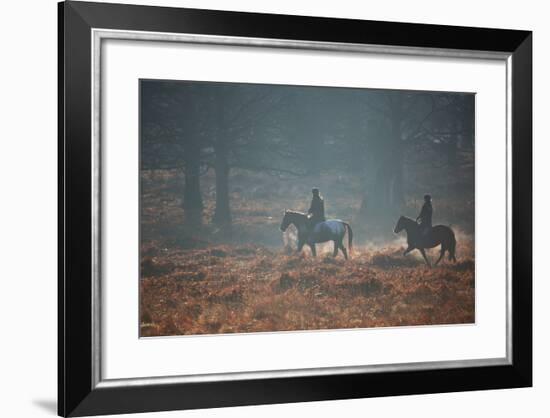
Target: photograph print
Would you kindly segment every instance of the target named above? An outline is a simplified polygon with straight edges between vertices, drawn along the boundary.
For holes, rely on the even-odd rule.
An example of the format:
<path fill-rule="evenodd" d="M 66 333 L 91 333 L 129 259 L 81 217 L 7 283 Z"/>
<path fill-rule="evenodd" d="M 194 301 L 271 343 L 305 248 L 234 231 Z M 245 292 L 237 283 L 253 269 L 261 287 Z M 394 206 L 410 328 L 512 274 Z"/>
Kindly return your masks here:
<path fill-rule="evenodd" d="M 345 329 L 475 323 L 475 93 L 466 92 L 423 91 L 144 79 L 140 80 L 140 256 L 139 299 L 140 337 Z"/>

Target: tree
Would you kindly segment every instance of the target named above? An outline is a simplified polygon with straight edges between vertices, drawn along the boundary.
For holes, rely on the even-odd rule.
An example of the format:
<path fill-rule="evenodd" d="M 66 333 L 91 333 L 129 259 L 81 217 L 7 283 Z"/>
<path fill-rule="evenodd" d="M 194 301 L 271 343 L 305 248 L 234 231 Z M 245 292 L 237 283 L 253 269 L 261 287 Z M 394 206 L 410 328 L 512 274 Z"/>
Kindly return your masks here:
<path fill-rule="evenodd" d="M 281 132 L 275 112 L 282 102 L 283 95 L 272 86 L 247 84 L 187 82 L 144 82 L 142 88 L 142 119 L 144 160 L 142 166 L 152 166 L 160 168 L 183 167 L 184 179 L 183 207 L 187 215 L 201 212 L 203 207 L 200 189 L 200 176 L 210 168 L 215 172 L 216 205 L 212 221 L 224 229 L 230 227 L 232 219 L 230 207 L 230 171 L 233 166 L 259 171 L 286 171 L 278 165 L 278 155 L 288 142 L 281 139 Z"/>
<path fill-rule="evenodd" d="M 426 137 L 426 131 L 439 124 L 446 119 L 452 120 L 456 119 L 456 113 L 449 111 L 455 97 L 447 93 L 394 91 L 386 90 L 374 90 L 366 93 L 362 99 L 365 107 L 369 126 L 374 127 L 376 134 L 375 139 L 370 142 L 370 150 L 376 157 L 373 180 L 368 198 L 364 200 L 363 204 L 368 204 L 368 208 L 362 207 L 361 213 L 374 216 L 396 215 L 402 207 L 404 202 L 406 157 L 413 146 Z M 452 154 L 452 143 L 448 142 L 447 152 Z"/>
<path fill-rule="evenodd" d="M 201 223 L 203 204 L 200 186 L 201 169 L 203 162 L 201 151 L 204 145 L 202 140 L 204 125 L 203 117 L 199 117 L 203 111 L 197 98 L 198 91 L 194 85 L 172 82 L 150 82 L 144 81 L 141 90 L 142 150 L 141 154 L 142 168 L 175 168 L 182 169 L 184 173 L 183 207 L 186 222 L 195 223 Z"/>
<path fill-rule="evenodd" d="M 279 128 L 274 114 L 283 102 L 284 95 L 276 91 L 273 86 L 257 85 L 222 85 L 213 86 L 209 91 L 214 129 L 212 137 L 214 150 L 214 167 L 216 175 L 216 205 L 213 221 L 221 227 L 230 227 L 232 218 L 230 209 L 229 186 L 230 171 L 232 167 L 244 168 L 250 170 L 271 172 L 285 169 L 277 166 L 278 159 L 274 158 L 284 145 L 284 141 L 280 141 Z"/>

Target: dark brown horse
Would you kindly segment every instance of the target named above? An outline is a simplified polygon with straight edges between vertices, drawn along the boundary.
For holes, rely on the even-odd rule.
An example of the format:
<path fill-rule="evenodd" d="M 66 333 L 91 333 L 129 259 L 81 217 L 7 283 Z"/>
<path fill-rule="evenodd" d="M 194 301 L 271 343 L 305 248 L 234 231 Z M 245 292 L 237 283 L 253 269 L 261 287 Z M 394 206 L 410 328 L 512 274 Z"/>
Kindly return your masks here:
<path fill-rule="evenodd" d="M 405 230 L 407 233 L 407 240 L 408 246 L 403 255 L 407 254 L 414 249 L 418 249 L 427 263 L 431 268 L 431 264 L 426 255 L 425 248 L 433 248 L 441 244 L 440 256 L 434 265 L 438 265 L 447 250 L 448 254 L 448 259 L 456 262 L 455 252 L 456 248 L 456 242 L 455 235 L 450 227 L 442 225 L 437 225 L 433 227 L 429 233 L 424 236 L 421 228 L 419 224 L 413 220 L 407 217 L 401 216 L 398 221 L 394 229 L 395 234 Z"/>

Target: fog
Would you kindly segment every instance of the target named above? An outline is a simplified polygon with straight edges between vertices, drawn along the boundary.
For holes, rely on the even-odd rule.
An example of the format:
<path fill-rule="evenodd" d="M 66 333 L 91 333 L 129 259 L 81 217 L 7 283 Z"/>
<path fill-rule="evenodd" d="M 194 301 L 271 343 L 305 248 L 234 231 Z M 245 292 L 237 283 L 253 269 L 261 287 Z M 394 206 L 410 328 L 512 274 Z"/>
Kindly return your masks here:
<path fill-rule="evenodd" d="M 308 211 L 313 186 L 319 188 L 325 202 L 327 217 L 347 220 L 358 231 L 357 240 L 363 243 L 389 243 L 397 239 L 391 230 L 399 215 L 417 217 L 424 193 L 433 196 L 434 222 L 457 226 L 467 233 L 472 233 L 474 226 L 474 94 L 463 93 L 411 91 L 179 81 L 141 80 L 140 85 L 140 154 L 142 178 L 142 226 L 150 235 L 159 232 L 159 221 L 150 213 L 171 212 L 163 221 L 185 229 L 174 229 L 184 234 L 190 228 L 202 228 L 203 234 L 275 246 L 284 242 L 278 229 L 284 209 Z"/>

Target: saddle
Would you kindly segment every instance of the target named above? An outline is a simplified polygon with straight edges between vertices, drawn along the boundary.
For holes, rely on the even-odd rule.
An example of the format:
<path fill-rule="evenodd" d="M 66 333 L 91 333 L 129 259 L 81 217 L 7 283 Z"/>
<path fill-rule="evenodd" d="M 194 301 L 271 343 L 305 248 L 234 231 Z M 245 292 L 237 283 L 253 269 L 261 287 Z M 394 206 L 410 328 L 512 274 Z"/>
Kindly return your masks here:
<path fill-rule="evenodd" d="M 433 226 L 429 226 L 423 227 L 420 225 L 421 229 L 418 238 L 419 240 L 421 245 L 428 248 L 433 240 L 432 237 Z"/>
<path fill-rule="evenodd" d="M 314 215 L 309 214 L 307 218 L 307 223 L 308 231 L 311 233 L 315 231 L 319 224 L 325 221 L 325 219 L 320 218 Z"/>
<path fill-rule="evenodd" d="M 313 235 L 333 234 L 338 233 L 342 225 L 341 225 L 343 221 L 339 219 L 326 219 L 316 223 L 310 231 L 309 229 L 310 236 Z"/>

